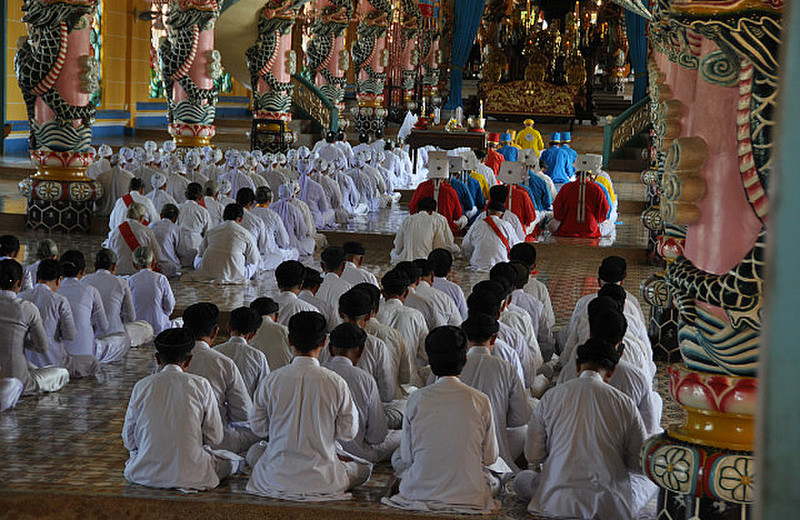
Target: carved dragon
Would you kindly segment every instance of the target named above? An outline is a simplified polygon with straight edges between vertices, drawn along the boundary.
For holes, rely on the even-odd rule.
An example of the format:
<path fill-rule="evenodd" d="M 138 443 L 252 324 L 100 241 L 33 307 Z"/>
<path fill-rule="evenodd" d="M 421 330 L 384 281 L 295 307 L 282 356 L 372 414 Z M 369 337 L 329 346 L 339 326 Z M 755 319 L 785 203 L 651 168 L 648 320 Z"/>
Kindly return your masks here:
<path fill-rule="evenodd" d="M 368 63 L 376 49 L 378 39 L 386 36 L 392 9 L 391 3 L 386 0 L 366 0 L 373 9 L 364 15 L 357 28 L 357 39 L 351 49 L 357 81 L 357 92 L 377 95 L 383 93 L 383 87 L 386 76 L 386 72 L 376 72 Z M 367 80 L 358 79 L 362 70 L 366 72 Z"/>
<path fill-rule="evenodd" d="M 159 45 L 158 54 L 169 111 L 169 123 L 206 124 L 213 124 L 218 93 L 216 87 L 200 89 L 188 74 L 197 56 L 200 32 L 212 29 L 220 11 L 221 0 L 172 0 L 167 17 L 168 36 L 162 39 Z M 187 98 L 176 104 L 173 97 L 175 82 L 187 93 Z"/>
<path fill-rule="evenodd" d="M 291 81 L 285 83 L 278 80 L 272 71 L 278 59 L 278 46 L 280 37 L 290 33 L 295 22 L 296 10 L 309 0 L 287 0 L 267 2 L 260 15 L 258 25 L 258 36 L 255 44 L 246 50 L 245 57 L 251 77 L 254 101 L 254 110 L 258 111 L 281 112 L 288 112 L 291 107 L 291 100 L 293 85 Z M 259 80 L 263 80 L 271 89 L 260 94 L 257 88 Z"/>
<path fill-rule="evenodd" d="M 91 126 L 94 121 L 95 106 L 90 102 L 83 106 L 74 106 L 66 102 L 54 86 L 61 74 L 68 48 L 68 37 L 71 32 L 85 28 L 96 7 L 97 0 L 25 0 L 22 7 L 24 14 L 22 21 L 28 25 L 29 35 L 23 39 L 15 58 L 15 69 L 31 126 L 30 139 L 30 149 L 42 148 L 63 151 L 88 149 L 91 136 Z M 37 97 L 42 99 L 55 115 L 54 119 L 40 126 L 36 121 L 35 105 Z M 73 121 L 79 121 L 80 125 L 76 128 Z"/>
<path fill-rule="evenodd" d="M 422 16 L 422 13 L 416 0 L 402 0 L 403 17 L 402 28 L 402 40 L 403 48 L 407 48 L 408 45 L 414 45 L 414 41 L 417 37 L 419 33 L 419 22 Z M 402 85 L 404 90 L 413 90 L 417 74 L 416 67 L 420 55 L 417 50 L 417 58 L 411 61 L 412 69 L 402 71 Z"/>
<path fill-rule="evenodd" d="M 306 55 L 308 66 L 312 73 L 321 75 L 326 84 L 320 86 L 320 90 L 334 103 L 338 103 L 342 101 L 346 84 L 346 77 L 336 77 L 327 65 L 333 57 L 332 53 L 335 39 L 343 35 L 347 28 L 353 12 L 352 0 L 335 0 L 333 3 L 323 8 L 319 17 L 312 23 L 311 30 L 314 37 L 309 43 Z"/>

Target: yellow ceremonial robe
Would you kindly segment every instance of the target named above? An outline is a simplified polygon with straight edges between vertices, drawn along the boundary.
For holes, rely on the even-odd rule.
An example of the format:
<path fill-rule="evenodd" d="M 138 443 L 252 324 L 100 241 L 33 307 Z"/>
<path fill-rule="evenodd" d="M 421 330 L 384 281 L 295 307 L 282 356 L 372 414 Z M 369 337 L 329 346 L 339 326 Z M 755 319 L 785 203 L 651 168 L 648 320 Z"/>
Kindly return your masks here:
<path fill-rule="evenodd" d="M 518 132 L 515 142 L 515 144 L 524 149 L 535 149 L 538 155 L 544 148 L 544 144 L 540 133 L 532 127 L 527 127 Z"/>

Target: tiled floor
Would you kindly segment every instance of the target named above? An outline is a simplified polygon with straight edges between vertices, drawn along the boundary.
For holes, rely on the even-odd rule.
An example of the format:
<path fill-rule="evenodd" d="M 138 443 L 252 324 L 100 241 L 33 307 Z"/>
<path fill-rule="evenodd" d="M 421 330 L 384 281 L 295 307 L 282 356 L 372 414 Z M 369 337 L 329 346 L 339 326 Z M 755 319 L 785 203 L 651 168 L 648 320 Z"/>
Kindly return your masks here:
<path fill-rule="evenodd" d="M 354 492 L 354 501 L 310 506 L 253 497 L 244 492 L 247 476 L 234 477 L 209 493 L 184 495 L 176 491 L 161 491 L 128 484 L 121 475 L 127 455 L 120 437 L 124 414 L 133 384 L 153 371 L 152 350 L 147 347 L 132 351 L 121 362 L 104 367 L 97 377 L 74 381 L 58 394 L 24 398 L 14 410 L 0 414 L 0 507 L 5 503 L 14 518 L 63 517 L 95 517 L 101 509 L 109 517 L 122 508 L 117 517 L 170 518 L 191 510 L 199 518 L 253 517 L 298 518 L 323 515 L 329 518 L 358 518 L 393 517 L 396 512 L 378 503 L 392 482 L 389 465 L 377 465 L 369 482 Z M 596 290 L 597 253 L 578 241 L 543 238 L 538 278 L 549 286 L 558 328 L 566 325 L 577 298 Z M 173 281 L 178 313 L 196 301 L 214 301 L 224 312 L 248 303 L 257 296 L 273 294 L 276 289 L 273 274 L 268 271 L 256 281 L 238 287 Z M 390 210 L 357 219 L 348 226 L 347 231 L 388 241 L 408 212 L 399 205 Z M 646 243 L 646 234 L 636 213 L 622 214 L 613 246 L 640 250 Z M 61 251 L 73 248 L 86 252 L 88 265 L 103 236 L 54 236 Z M 683 411 L 667 396 L 668 378 L 664 366 L 659 366 L 658 387 L 664 398 L 663 426 L 681 421 Z M 602 147 L 602 129 L 582 126 L 575 134 L 575 149 L 588 152 Z M 0 212 L 20 212 L 15 180 L 0 180 Z M 626 287 L 636 294 L 641 283 L 659 269 L 630 261 Z M 454 276 L 465 291 L 488 275 L 468 270 L 464 259 L 455 260 Z M 516 519 L 531 518 L 512 494 L 504 495 L 502 512 L 492 518 Z M 617 183 L 620 198 L 630 201 L 643 201 L 643 188 L 628 176 Z M 379 276 L 388 269 L 388 251 L 368 250 L 366 268 Z M 0 234 L 12 233 L 20 237 L 28 253 L 34 251 L 37 241 L 47 235 L 0 228 Z M 309 265 L 318 265 L 318 257 L 305 259 Z M 236 510 L 227 516 L 224 512 L 228 504 Z M 490 124 L 491 130 L 503 130 L 498 123 Z M 180 500 L 177 509 L 165 504 Z M 402 519 L 425 515 L 402 514 Z M 15 507 L 28 513 L 15 515 Z"/>

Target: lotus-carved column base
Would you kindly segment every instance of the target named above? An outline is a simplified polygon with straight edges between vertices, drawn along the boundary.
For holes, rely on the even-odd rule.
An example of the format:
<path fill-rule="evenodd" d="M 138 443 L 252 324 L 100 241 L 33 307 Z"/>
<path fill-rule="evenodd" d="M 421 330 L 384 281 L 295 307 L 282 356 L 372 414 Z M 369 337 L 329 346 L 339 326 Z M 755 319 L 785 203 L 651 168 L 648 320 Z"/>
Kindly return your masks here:
<path fill-rule="evenodd" d="M 27 228 L 51 232 L 76 233 L 85 233 L 89 232 L 94 206 L 94 201 L 102 195 L 102 185 L 84 175 L 86 168 L 94 159 L 91 153 L 52 152 L 47 151 L 31 151 L 31 157 L 38 170 L 37 173 L 19 182 L 20 193 L 27 199 Z"/>
<path fill-rule="evenodd" d="M 670 392 L 673 398 L 687 413 L 686 421 L 680 426 L 647 440 L 642 450 L 642 465 L 646 475 L 661 488 L 659 499 L 659 518 L 745 519 L 750 517 L 750 508 L 754 499 L 756 463 L 752 452 L 755 428 L 756 378 L 726 376 L 695 371 L 680 365 L 672 365 L 668 370 L 670 377 Z"/>
<path fill-rule="evenodd" d="M 169 123 L 168 130 L 178 148 L 187 148 L 185 149 L 199 148 L 210 145 L 211 139 L 215 136 L 216 130 L 215 125 L 196 124 L 186 123 Z"/>
<path fill-rule="evenodd" d="M 359 106 L 351 110 L 355 129 L 358 134 L 367 134 L 371 139 L 383 134 L 385 127 L 385 119 L 388 114 L 388 110 L 382 106 L 383 102 L 383 95 L 370 95 L 364 94 L 359 96 Z"/>

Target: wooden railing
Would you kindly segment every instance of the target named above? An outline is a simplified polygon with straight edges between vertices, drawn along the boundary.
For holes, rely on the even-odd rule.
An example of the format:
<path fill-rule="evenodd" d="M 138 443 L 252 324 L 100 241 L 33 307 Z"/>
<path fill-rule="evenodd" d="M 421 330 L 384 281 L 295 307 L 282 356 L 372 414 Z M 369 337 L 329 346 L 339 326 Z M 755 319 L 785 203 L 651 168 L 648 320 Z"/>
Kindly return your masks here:
<path fill-rule="evenodd" d="M 652 125 L 650 109 L 650 98 L 647 96 L 627 109 L 604 128 L 603 161 L 603 168 L 607 168 L 610 159 L 617 155 L 621 149 L 627 145 L 630 141 L 643 131 Z"/>
<path fill-rule="evenodd" d="M 326 130 L 338 131 L 339 110 L 313 83 L 298 74 L 293 74 L 292 78 L 294 86 L 292 101 L 296 108 L 317 123 Z"/>

